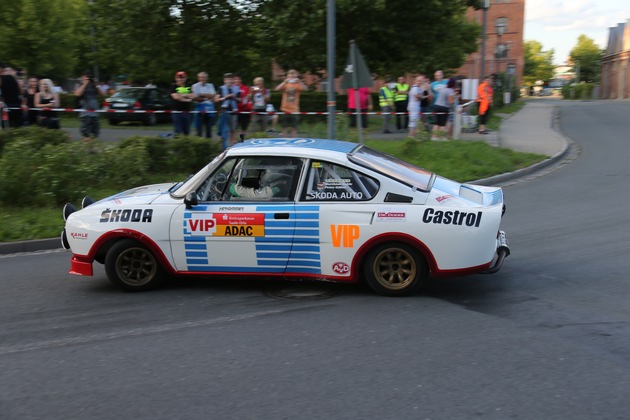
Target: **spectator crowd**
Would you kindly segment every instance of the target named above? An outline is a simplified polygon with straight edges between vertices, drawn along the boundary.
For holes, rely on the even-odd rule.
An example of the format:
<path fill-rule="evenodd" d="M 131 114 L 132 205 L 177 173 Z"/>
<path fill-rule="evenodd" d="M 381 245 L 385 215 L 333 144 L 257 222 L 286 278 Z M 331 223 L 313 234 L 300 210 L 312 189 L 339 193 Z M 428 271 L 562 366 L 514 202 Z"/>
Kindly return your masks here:
<path fill-rule="evenodd" d="M 173 102 L 172 113 L 173 131 L 175 135 L 190 135 L 192 128 L 197 136 L 212 138 L 214 129 L 226 148 L 245 136 L 250 126 L 257 132 L 281 134 L 275 130 L 279 123 L 284 137 L 297 137 L 300 120 L 300 95 L 309 89 L 296 70 L 290 69 L 285 77 L 274 89 L 282 95 L 279 116 L 271 102 L 271 93 L 262 77 L 254 78 L 251 85 L 245 84 L 237 73 L 224 73 L 222 85 L 216 86 L 208 81 L 208 72 L 198 72 L 194 83 L 185 71 L 177 71 L 169 90 Z M 424 73 L 413 77 L 410 85 L 406 76 L 390 78 L 377 90 L 383 133 L 405 132 L 413 139 L 420 130 L 430 131 L 432 140 L 447 139 L 452 129 L 454 110 L 459 103 L 461 88 L 456 78 L 445 79 L 443 72 L 439 70 L 434 73 L 433 82 Z M 2 121 L 3 127 L 40 126 L 56 130 L 62 126 L 55 109 L 60 107 L 59 88 L 52 80 L 30 77 L 8 65 L 0 65 L 0 107 L 8 108 L 8 121 Z M 99 137 L 99 96 L 112 94 L 115 90 L 110 83 L 96 81 L 90 71 L 84 71 L 72 93 L 75 99 L 75 108 L 79 108 L 80 132 L 85 141 Z M 369 114 L 373 114 L 374 105 L 370 88 L 348 89 L 347 109 L 350 127 L 368 127 Z M 479 134 L 487 134 L 486 125 L 492 99 L 491 80 L 487 77 L 479 87 L 478 97 L 481 124 Z M 156 87 L 151 81 L 144 87 Z"/>

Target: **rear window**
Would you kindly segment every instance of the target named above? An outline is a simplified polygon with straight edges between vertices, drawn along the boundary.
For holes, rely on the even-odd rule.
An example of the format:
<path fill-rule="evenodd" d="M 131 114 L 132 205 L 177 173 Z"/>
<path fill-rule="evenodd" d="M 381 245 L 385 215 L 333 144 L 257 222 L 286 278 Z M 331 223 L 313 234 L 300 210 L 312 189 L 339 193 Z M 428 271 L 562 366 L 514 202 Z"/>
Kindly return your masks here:
<path fill-rule="evenodd" d="M 356 164 L 360 165 L 399 181 L 416 189 L 427 192 L 432 188 L 435 176 L 432 172 L 413 165 L 409 163 L 364 146 L 359 146 L 348 156 L 349 160 Z"/>
<path fill-rule="evenodd" d="M 115 96 L 120 98 L 129 99 L 137 99 L 144 95 L 144 90 L 134 89 L 124 89 L 117 93 Z"/>

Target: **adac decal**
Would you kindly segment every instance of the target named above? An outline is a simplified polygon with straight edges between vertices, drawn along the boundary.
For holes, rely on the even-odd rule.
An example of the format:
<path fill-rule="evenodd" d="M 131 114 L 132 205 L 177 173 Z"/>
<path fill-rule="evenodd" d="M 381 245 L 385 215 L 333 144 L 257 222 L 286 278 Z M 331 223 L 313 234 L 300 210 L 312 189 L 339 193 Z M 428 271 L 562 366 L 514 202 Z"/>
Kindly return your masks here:
<path fill-rule="evenodd" d="M 120 209 L 112 210 L 108 208 L 101 213 L 100 223 L 113 222 L 134 222 L 151 223 L 152 219 L 153 209 Z"/>
<path fill-rule="evenodd" d="M 446 224 L 462 226 L 463 225 L 471 227 L 479 227 L 483 213 L 481 211 L 475 212 L 448 211 L 436 210 L 428 207 L 424 212 L 422 219 L 423 223 Z"/>
<path fill-rule="evenodd" d="M 215 213 L 210 215 L 210 217 L 186 219 L 186 226 L 190 234 L 194 236 L 236 237 L 263 237 L 265 234 L 265 229 L 264 214 L 224 213 Z"/>
<path fill-rule="evenodd" d="M 347 264 L 343 262 L 337 262 L 332 265 L 332 269 L 335 273 L 340 274 L 348 274 L 350 270 L 350 266 Z"/>
<path fill-rule="evenodd" d="M 360 237 L 360 227 L 357 225 L 330 225 L 331 237 L 333 247 L 354 248 L 354 241 Z"/>

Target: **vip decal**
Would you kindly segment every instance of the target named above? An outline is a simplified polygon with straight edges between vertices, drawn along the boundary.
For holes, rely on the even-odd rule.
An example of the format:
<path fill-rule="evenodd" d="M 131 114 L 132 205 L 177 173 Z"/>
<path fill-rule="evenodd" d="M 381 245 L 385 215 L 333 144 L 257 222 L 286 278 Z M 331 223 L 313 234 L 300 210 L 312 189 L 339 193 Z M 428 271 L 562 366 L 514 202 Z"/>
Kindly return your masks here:
<path fill-rule="evenodd" d="M 153 209 L 119 209 L 115 210 L 107 209 L 101 213 L 100 223 L 113 222 L 136 222 L 151 223 L 152 217 Z"/>
<path fill-rule="evenodd" d="M 332 269 L 335 273 L 340 274 L 348 274 L 350 270 L 350 266 L 348 264 L 341 262 L 337 262 L 333 264 Z"/>
<path fill-rule="evenodd" d="M 330 225 L 331 234 L 331 238 L 333 247 L 341 247 L 350 248 L 354 247 L 354 241 L 360 237 L 360 227 L 357 225 Z"/>
<path fill-rule="evenodd" d="M 406 212 L 401 210 L 393 209 L 381 209 L 376 212 L 376 220 L 380 222 L 406 221 Z"/>
<path fill-rule="evenodd" d="M 187 222 L 189 231 L 194 233 L 195 232 L 209 232 L 210 234 L 214 232 L 214 228 L 216 224 L 213 219 L 188 219 Z"/>
<path fill-rule="evenodd" d="M 188 233 L 195 236 L 249 237 L 262 237 L 265 235 L 264 214 L 249 214 L 216 213 L 207 215 L 210 217 L 185 219 L 185 227 L 187 227 Z"/>
<path fill-rule="evenodd" d="M 461 226 L 463 225 L 471 227 L 479 227 L 483 213 L 480 211 L 476 212 L 445 211 L 432 209 L 433 208 L 427 208 L 424 212 L 422 219 L 423 223 L 444 224 L 448 224 Z"/>

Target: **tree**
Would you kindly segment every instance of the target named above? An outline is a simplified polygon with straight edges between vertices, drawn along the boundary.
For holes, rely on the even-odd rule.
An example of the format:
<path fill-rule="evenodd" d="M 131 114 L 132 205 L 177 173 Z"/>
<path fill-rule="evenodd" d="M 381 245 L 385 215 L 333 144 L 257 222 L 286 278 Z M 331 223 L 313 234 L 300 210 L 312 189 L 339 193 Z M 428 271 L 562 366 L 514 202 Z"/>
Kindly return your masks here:
<path fill-rule="evenodd" d="M 525 63 L 524 68 L 524 75 L 523 80 L 525 85 L 529 86 L 533 86 L 538 80 L 549 81 L 553 78 L 554 72 L 553 57 L 554 59 L 554 50 L 547 51 L 543 51 L 543 46 L 540 42 L 531 40 L 524 41 L 524 59 Z"/>
<path fill-rule="evenodd" d="M 28 74 L 58 80 L 63 79 L 74 73 L 76 64 L 81 35 L 76 32 L 85 24 L 85 17 L 86 4 L 84 0 L 14 0 L 0 7 L 0 49 L 4 59 L 9 61 L 13 66 L 26 69 Z"/>
<path fill-rule="evenodd" d="M 598 47 L 592 39 L 583 34 L 578 37 L 577 45 L 570 51 L 570 59 L 574 66 L 576 77 L 579 77 L 579 81 L 594 82 L 598 80 L 600 72 L 600 61 L 603 55 L 603 50 Z"/>
<path fill-rule="evenodd" d="M 468 6 L 478 6 L 478 1 L 448 0 L 425 0 L 421 2 L 410 2 L 406 0 L 336 0 L 336 37 L 337 51 L 335 60 L 338 73 L 346 61 L 350 41 L 355 40 L 360 47 L 370 70 L 380 76 L 402 74 L 413 71 L 428 73 L 440 68 L 446 70 L 459 68 L 464 61 L 467 54 L 477 50 L 477 42 L 481 32 L 479 25 L 467 20 L 465 14 Z M 256 9 L 257 19 L 252 19 L 257 35 L 257 49 L 275 60 L 283 68 L 295 67 L 302 71 L 319 72 L 326 68 L 326 0 L 314 0 L 307 2 L 297 2 L 293 0 L 269 0 L 260 2 Z"/>

